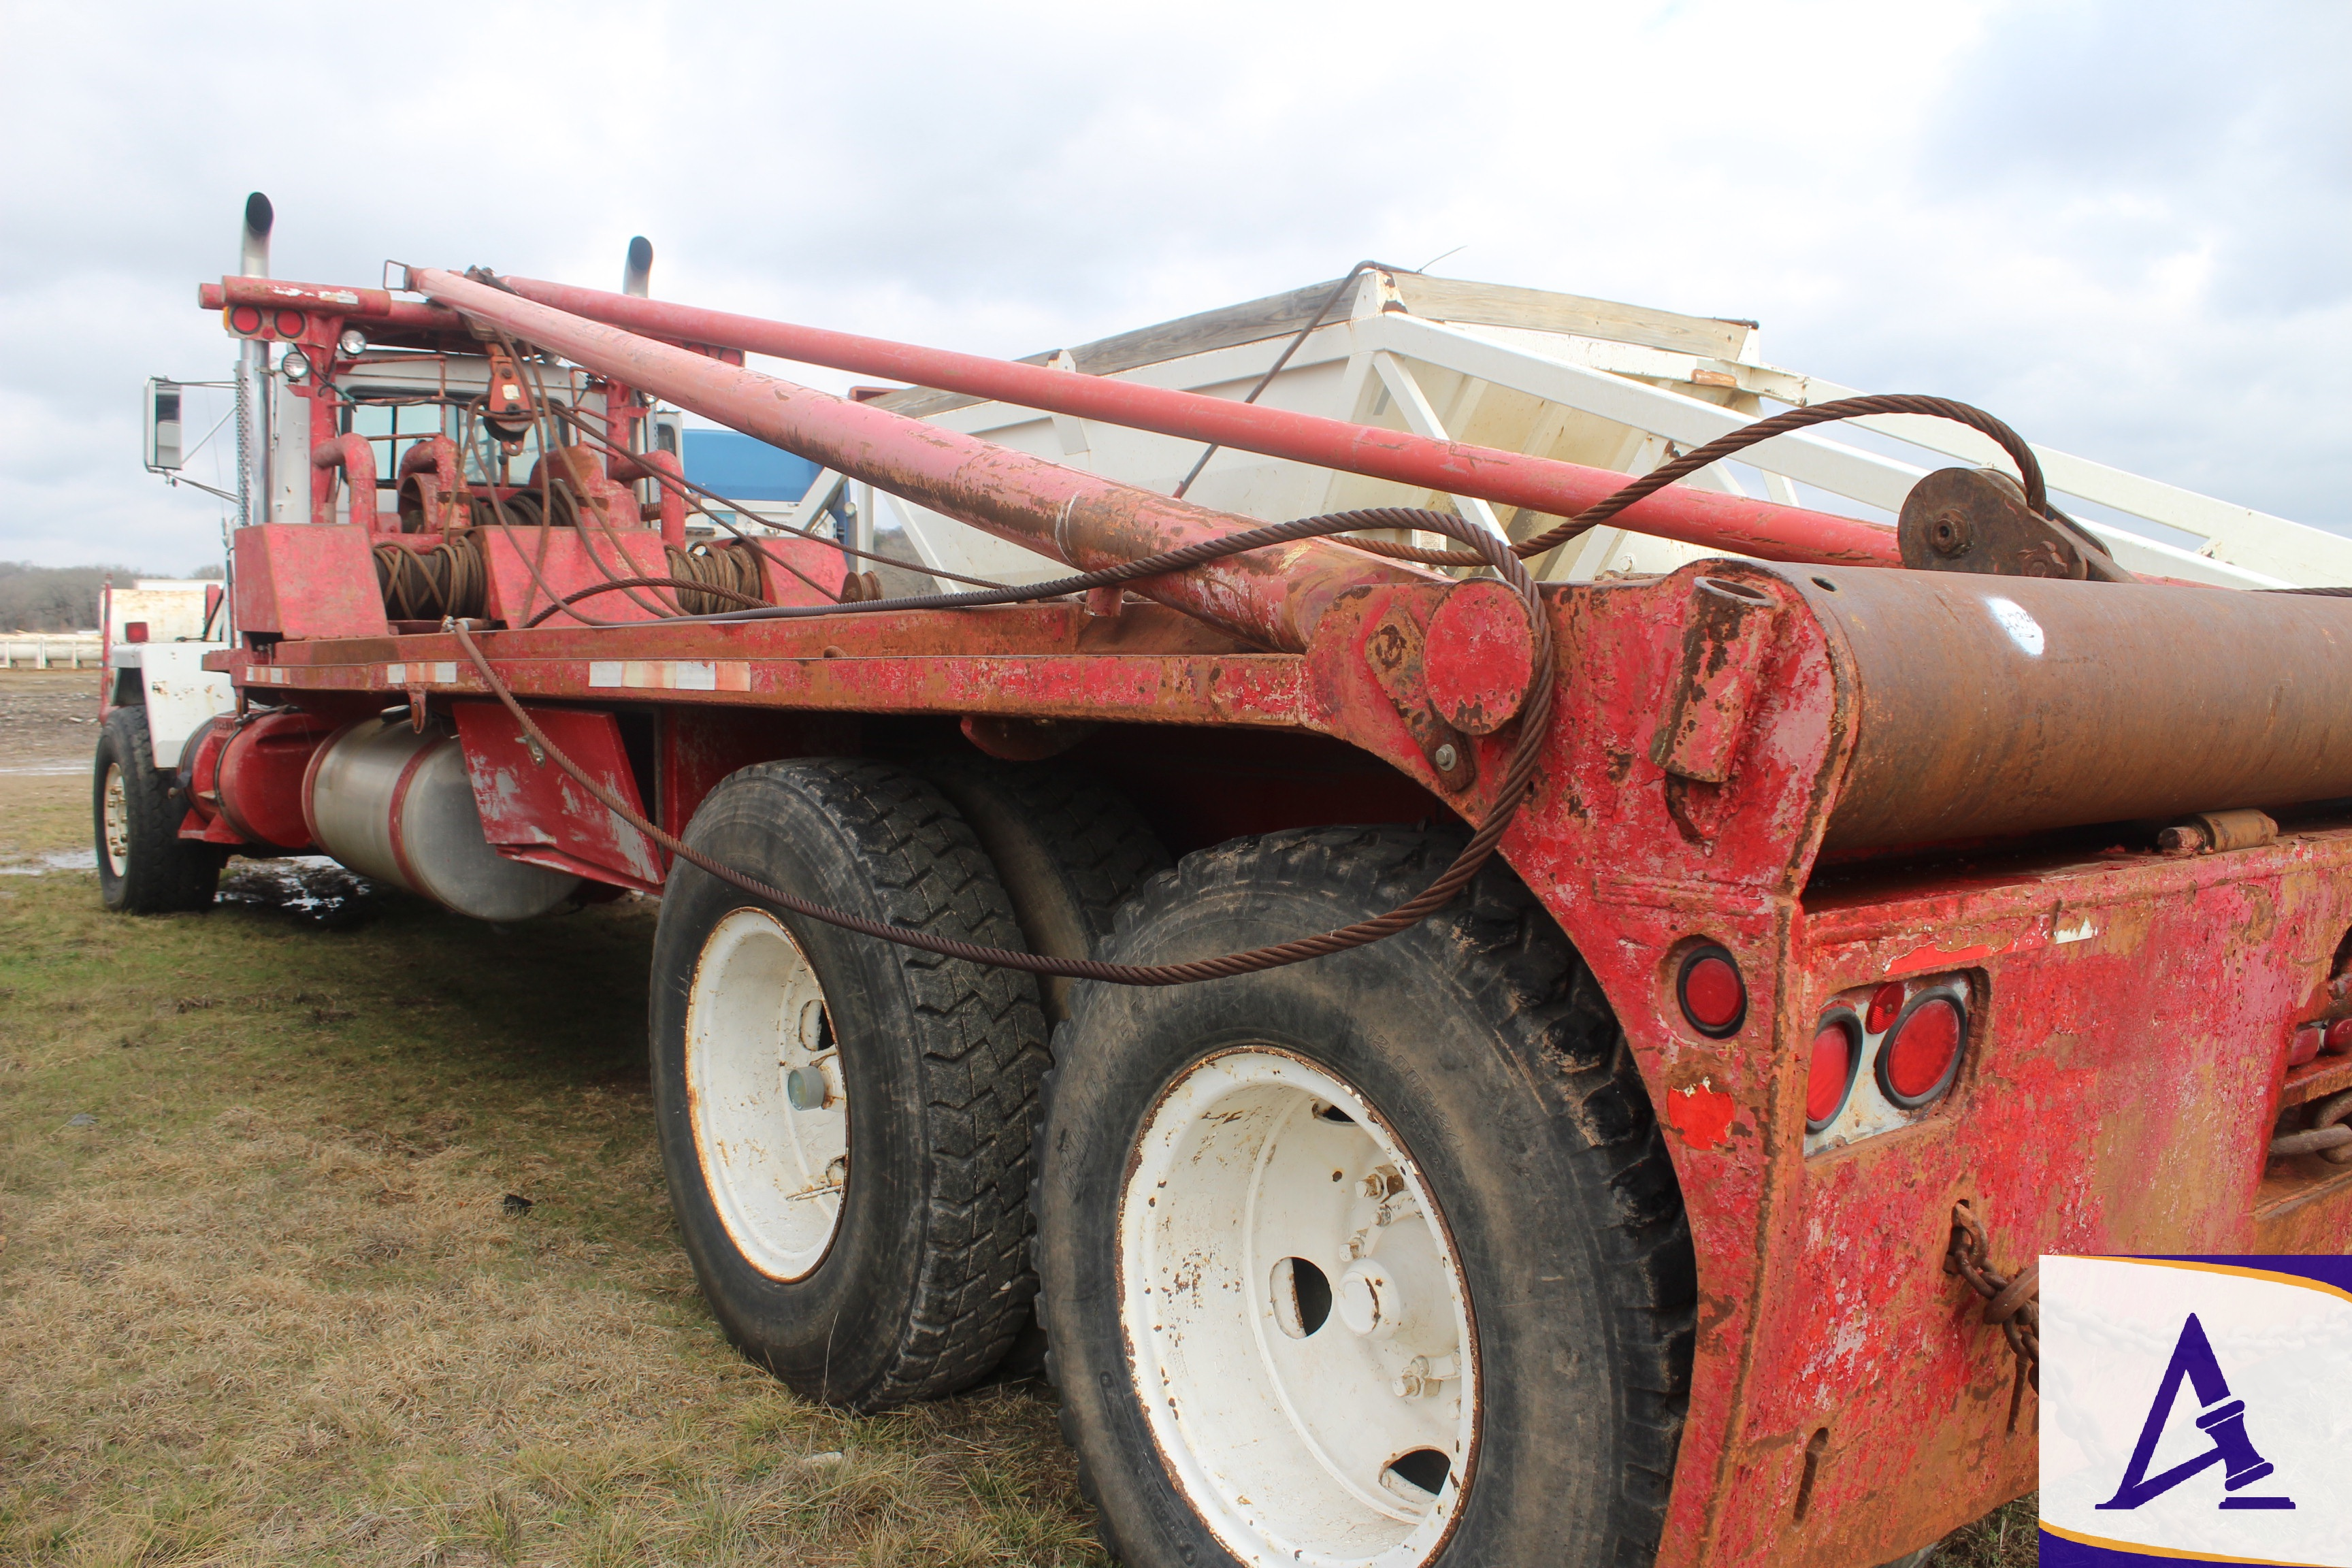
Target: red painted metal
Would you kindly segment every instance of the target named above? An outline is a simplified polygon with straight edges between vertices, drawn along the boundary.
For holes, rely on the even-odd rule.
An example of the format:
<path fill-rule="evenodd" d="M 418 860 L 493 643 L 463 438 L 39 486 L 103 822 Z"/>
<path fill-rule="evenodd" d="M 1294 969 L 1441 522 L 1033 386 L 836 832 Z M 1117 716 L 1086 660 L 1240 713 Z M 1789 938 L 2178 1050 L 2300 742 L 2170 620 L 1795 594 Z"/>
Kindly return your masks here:
<path fill-rule="evenodd" d="M 1097 569 L 1255 527 L 1260 521 L 1214 512 L 716 361 L 555 310 L 436 268 L 410 268 L 410 286 L 560 353 L 598 374 L 635 386 L 1031 549 L 1085 569 Z M 1426 576 L 1322 541 L 1305 541 L 1208 564 L 1175 578 L 1141 581 L 1130 588 L 1274 648 L 1303 649 L 1321 616 L 1340 595 L 1371 584 L 1428 580 Z"/>
<path fill-rule="evenodd" d="M 558 768 L 534 753 L 504 709 L 495 702 L 458 702 L 451 706 L 487 841 L 509 858 L 658 894 L 667 870 L 667 858 L 649 838 L 614 816 Z M 537 706 L 528 710 L 552 742 L 640 813 L 643 805 L 615 717 L 608 712 Z"/>
<path fill-rule="evenodd" d="M 231 276 L 199 287 L 199 307 L 219 310 L 243 305 L 268 310 L 288 306 L 344 319 L 381 321 L 398 328 L 457 334 L 465 332 L 461 317 L 446 308 L 395 299 L 383 289 L 300 283 L 277 279 Z"/>
<path fill-rule="evenodd" d="M 244 845 L 297 851 L 311 847 L 303 784 L 313 755 L 339 725 L 327 715 L 297 710 L 257 715 L 241 725 L 228 726 L 220 746 L 199 757 L 191 780 L 197 810 L 209 805 Z"/>
<path fill-rule="evenodd" d="M 1626 484 L 1629 475 L 1216 397 L 523 278 L 500 279 L 523 297 L 570 313 L 657 338 L 706 342 L 1133 427 L 1568 517 L 1591 506 Z M 1621 521 L 1640 531 L 1772 560 L 1833 564 L 1899 564 L 1895 531 L 1847 517 L 1675 487 L 1635 504 Z"/>
<path fill-rule="evenodd" d="M 339 469 L 344 476 L 350 495 L 349 520 L 350 525 L 372 531 L 377 527 L 376 488 L 377 472 L 372 444 L 357 434 L 343 434 L 320 442 L 311 448 L 313 521 L 331 525 L 337 521 L 334 501 L 334 475 Z"/>
<path fill-rule="evenodd" d="M 376 582 L 368 531 L 349 525 L 263 524 L 236 530 L 232 537 L 237 629 L 246 634 L 294 639 L 385 636 L 390 630 Z"/>

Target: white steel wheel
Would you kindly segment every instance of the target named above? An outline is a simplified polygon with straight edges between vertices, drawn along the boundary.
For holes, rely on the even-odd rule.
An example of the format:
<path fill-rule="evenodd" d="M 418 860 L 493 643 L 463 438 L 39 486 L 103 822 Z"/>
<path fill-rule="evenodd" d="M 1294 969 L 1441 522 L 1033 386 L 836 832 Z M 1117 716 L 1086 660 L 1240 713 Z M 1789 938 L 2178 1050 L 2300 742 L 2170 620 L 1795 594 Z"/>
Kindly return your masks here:
<path fill-rule="evenodd" d="M 773 1279 L 796 1280 L 812 1273 L 824 1258 L 839 1226 L 846 1183 L 850 1109 L 834 1032 L 815 971 L 788 930 L 766 910 L 743 907 L 722 917 L 709 932 L 694 970 L 686 1009 L 685 1061 L 693 1140 L 704 1180 L 721 1224 L 748 1263 Z"/>
<path fill-rule="evenodd" d="M 101 786 L 101 835 L 103 850 L 112 875 L 121 879 L 129 870 L 131 848 L 130 809 L 123 771 L 118 763 L 108 761 Z"/>
<path fill-rule="evenodd" d="M 1288 1053 L 1263 1047 L 1227 1050 L 1193 1064 L 1161 1097 L 1145 1124 L 1118 1206 L 1121 1315 L 1145 1414 L 1180 1488 L 1222 1544 L 1244 1563 L 1404 1567 L 1429 1562 L 1445 1543 L 1475 1458 L 1479 1405 L 1477 1357 L 1466 1286 L 1442 1215 L 1415 1163 L 1381 1116 L 1345 1082 Z"/>

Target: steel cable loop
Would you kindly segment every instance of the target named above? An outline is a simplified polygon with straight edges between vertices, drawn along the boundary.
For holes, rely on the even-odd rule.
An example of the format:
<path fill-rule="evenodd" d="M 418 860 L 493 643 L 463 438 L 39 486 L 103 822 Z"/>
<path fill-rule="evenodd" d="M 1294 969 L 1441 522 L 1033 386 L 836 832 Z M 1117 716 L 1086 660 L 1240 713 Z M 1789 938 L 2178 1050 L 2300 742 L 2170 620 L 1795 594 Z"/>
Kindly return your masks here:
<path fill-rule="evenodd" d="M 536 744 L 593 798 L 676 857 L 757 898 L 822 922 L 965 962 L 1045 975 L 1139 986 L 1181 984 L 1256 973 L 1370 944 L 1409 928 L 1452 901 L 1490 858 L 1530 791 L 1546 738 L 1554 698 L 1555 654 L 1549 623 L 1536 584 L 1505 542 L 1465 520 L 1444 513 L 1418 513 L 1417 527 L 1459 539 L 1492 565 L 1518 596 L 1530 619 L 1535 658 L 1512 758 L 1486 818 L 1454 861 L 1420 895 L 1381 916 L 1316 935 L 1211 959 L 1160 965 L 1135 965 L 1057 958 L 942 938 L 889 925 L 792 895 L 700 854 L 625 804 L 616 793 L 589 775 L 548 740 L 484 656 L 466 623 L 454 617 L 445 624 L 487 685 Z M 1004 593 L 1041 598 L 1072 591 L 1165 574 L 1276 543 L 1333 534 L 1360 524 L 1344 512 L 1247 531 L 1054 584 Z M 820 613 L 858 613 L 871 605 L 806 607 Z M 914 600 L 872 602 L 907 607 Z M 969 600 L 985 595 L 928 595 Z"/>
<path fill-rule="evenodd" d="M 487 597 L 487 571 L 477 542 L 463 534 L 451 537 L 427 551 L 416 552 L 390 542 L 376 544 L 373 551 L 379 587 L 388 619 L 412 621 L 480 615 Z"/>
<path fill-rule="evenodd" d="M 727 608 L 726 600 L 740 605 L 761 605 L 769 603 L 762 590 L 758 555 L 746 547 L 719 548 L 702 543 L 688 547 L 665 546 L 672 578 L 684 580 L 675 596 L 680 612 L 691 614 L 714 613 Z"/>
<path fill-rule="evenodd" d="M 1921 395 L 1886 394 L 1858 396 L 1790 410 L 1729 432 L 1639 478 L 1553 529 L 1511 547 L 1521 558 L 1540 554 L 1601 524 L 1656 491 L 1748 447 L 1814 425 L 1887 414 L 1920 415 L 1951 420 L 1979 431 L 1999 443 L 2019 468 L 2027 506 L 2037 515 L 2051 516 L 2044 476 L 2030 445 L 2008 425 L 1983 410 L 1952 400 Z M 1380 541 L 1347 539 L 1339 542 L 1357 550 L 1388 558 L 1434 565 L 1476 565 L 1483 558 L 1465 552 L 1433 550 Z"/>
<path fill-rule="evenodd" d="M 625 578 L 581 589 L 536 612 L 521 629 L 534 628 L 556 614 L 568 613 L 573 605 L 589 598 L 633 587 L 667 587 L 677 592 L 681 604 L 694 598 L 735 600 L 745 605 L 761 605 L 767 602 L 759 596 L 691 578 L 665 576 Z M 663 616 L 659 620 L 675 620 L 677 616 Z M 641 622 L 629 624 L 646 625 L 656 622 Z"/>

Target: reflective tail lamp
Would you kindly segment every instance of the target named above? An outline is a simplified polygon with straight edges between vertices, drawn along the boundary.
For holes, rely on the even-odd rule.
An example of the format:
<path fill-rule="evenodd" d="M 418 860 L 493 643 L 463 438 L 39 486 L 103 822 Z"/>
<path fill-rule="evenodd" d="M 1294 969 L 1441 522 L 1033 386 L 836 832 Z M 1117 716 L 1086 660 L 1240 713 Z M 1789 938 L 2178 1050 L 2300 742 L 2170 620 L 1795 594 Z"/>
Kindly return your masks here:
<path fill-rule="evenodd" d="M 1809 1154 L 1908 1125 L 1951 1090 L 1967 1047 L 1971 984 L 1963 975 L 1947 974 L 1854 988 L 1832 997 L 1815 1025 L 1805 1068 L 1805 1145 Z"/>
<path fill-rule="evenodd" d="M 1916 997 L 1902 1012 L 1880 1046 L 1877 1059 L 1878 1086 L 1893 1104 L 1906 1110 L 1927 1105 L 1945 1092 L 1956 1075 L 1966 1034 L 1965 1019 L 1958 999 L 1946 993 L 1932 993 Z"/>
<path fill-rule="evenodd" d="M 1828 1127 L 1844 1107 L 1859 1072 L 1864 1039 L 1861 1023 L 1850 1008 L 1838 1007 L 1826 1014 L 1818 1026 L 1811 1051 L 1806 1102 L 1807 1132 L 1816 1134 Z"/>

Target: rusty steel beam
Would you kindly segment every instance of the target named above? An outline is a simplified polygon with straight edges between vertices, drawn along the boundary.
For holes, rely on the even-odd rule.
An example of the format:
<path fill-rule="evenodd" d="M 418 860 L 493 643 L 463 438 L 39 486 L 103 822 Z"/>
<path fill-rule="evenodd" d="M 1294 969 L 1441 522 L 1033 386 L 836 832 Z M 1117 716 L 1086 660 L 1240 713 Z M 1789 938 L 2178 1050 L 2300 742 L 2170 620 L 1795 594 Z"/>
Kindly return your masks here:
<path fill-rule="evenodd" d="M 551 307 L 655 337 L 727 347 L 1195 440 L 1560 516 L 1572 516 L 1622 487 L 1632 475 L 1192 393 L 523 278 L 503 278 L 519 294 Z M 1654 535 L 1769 560 L 1825 564 L 1900 564 L 1895 532 L 1860 520 L 1686 488 L 1669 488 L 1629 508 L 1612 523 Z"/>
<path fill-rule="evenodd" d="M 1223 513 L 1066 468 L 1029 455 L 783 381 L 530 301 L 445 270 L 415 267 L 407 272 L 411 289 L 568 357 L 593 372 L 638 388 L 1055 560 L 1093 571 L 1260 526 L 1260 520 Z M 1134 583 L 1131 589 L 1269 648 L 1302 652 L 1323 613 L 1336 598 L 1358 587 L 1432 581 L 1429 574 L 1311 539 L 1217 561 L 1181 574 Z"/>

